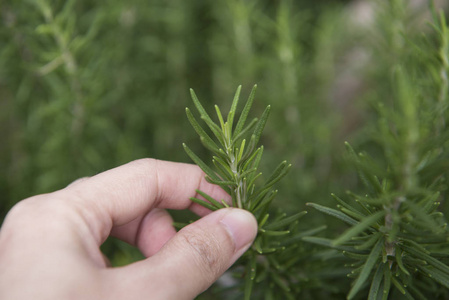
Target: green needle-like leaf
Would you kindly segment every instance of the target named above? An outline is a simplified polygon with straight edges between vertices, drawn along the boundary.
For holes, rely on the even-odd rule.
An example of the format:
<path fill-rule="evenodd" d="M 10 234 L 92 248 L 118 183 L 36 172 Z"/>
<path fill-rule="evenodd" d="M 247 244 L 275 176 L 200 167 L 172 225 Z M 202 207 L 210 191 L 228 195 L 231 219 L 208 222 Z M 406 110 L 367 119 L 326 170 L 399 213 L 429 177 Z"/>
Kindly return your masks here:
<path fill-rule="evenodd" d="M 406 294 L 406 289 L 405 291 L 406 286 L 405 286 L 398 281 L 395 277 L 391 277 L 391 280 L 394 286 L 404 295 Z"/>
<path fill-rule="evenodd" d="M 223 180 L 219 178 L 220 179 L 214 179 L 208 176 L 206 176 L 206 180 L 210 183 L 218 185 L 222 187 L 231 186 L 236 186 L 237 184 L 236 182 L 232 181 L 223 181 Z"/>
<path fill-rule="evenodd" d="M 214 159 L 212 162 L 216 168 L 216 171 L 221 178 L 226 181 L 232 181 L 234 178 L 232 171 L 228 170 L 222 165 Z"/>
<path fill-rule="evenodd" d="M 383 280 L 384 268 L 385 264 L 383 263 L 379 263 L 375 274 L 372 281 L 371 286 L 368 297 L 368 300 L 377 300 L 378 298 L 378 294 L 381 288 L 381 285 Z"/>
<path fill-rule="evenodd" d="M 216 137 L 220 139 L 221 135 L 222 135 L 219 127 L 215 124 L 207 113 L 206 111 L 199 101 L 193 89 L 190 89 L 191 97 L 193 101 L 195 106 L 200 114 L 201 117 L 206 123 L 210 128 Z"/>
<path fill-rule="evenodd" d="M 270 230 L 276 230 L 284 227 L 289 225 L 303 216 L 308 213 L 305 211 L 293 215 L 285 218 L 272 223 L 266 226 L 265 225 L 265 229 Z"/>
<path fill-rule="evenodd" d="M 224 160 L 220 157 L 214 156 L 213 159 L 219 163 L 229 174 L 233 180 L 234 174 L 229 165 L 229 163 Z"/>
<path fill-rule="evenodd" d="M 287 239 L 285 239 L 282 241 L 282 245 L 287 247 L 291 245 L 296 243 L 301 240 L 305 237 L 308 236 L 312 236 L 325 230 L 327 227 L 326 225 L 322 225 L 322 226 L 308 230 L 301 232 L 297 234 L 293 235 Z"/>
<path fill-rule="evenodd" d="M 271 107 L 269 104 L 258 121 L 254 130 L 253 136 L 254 135 L 256 140 L 252 141 L 254 144 L 255 147 L 259 141 L 260 138 L 267 121 L 271 108 Z"/>
<path fill-rule="evenodd" d="M 260 163 L 261 158 L 263 154 L 263 145 L 256 150 L 254 151 L 252 155 L 248 158 L 243 166 L 243 169 L 246 169 L 250 167 L 250 166 L 254 168 L 258 168 Z M 243 162 L 243 157 L 242 160 Z"/>
<path fill-rule="evenodd" d="M 271 186 L 278 182 L 280 180 L 286 175 L 287 175 L 291 167 L 291 164 L 287 164 L 287 162 L 285 161 L 280 164 L 267 181 L 268 182 L 264 185 L 267 186 Z"/>
<path fill-rule="evenodd" d="M 347 251 L 343 251 L 343 255 L 349 258 L 357 260 L 366 260 L 368 258 L 368 254 L 363 254 L 355 253 Z"/>
<path fill-rule="evenodd" d="M 391 285 L 391 273 L 390 268 L 384 268 L 384 274 L 383 278 L 384 280 L 383 285 L 383 289 L 382 300 L 387 300 L 390 291 Z"/>
<path fill-rule="evenodd" d="M 262 228 L 267 221 L 269 217 L 269 214 L 266 214 L 262 215 L 261 213 L 261 218 L 259 222 L 258 221 L 259 225 L 259 228 Z"/>
<path fill-rule="evenodd" d="M 439 270 L 435 268 L 424 266 L 420 266 L 417 268 L 420 268 L 422 270 L 429 276 L 444 286 L 449 289 L 449 275 L 446 273 Z"/>
<path fill-rule="evenodd" d="M 331 248 L 339 250 L 358 253 L 363 254 L 368 253 L 365 251 L 360 251 L 356 250 L 352 247 L 346 246 L 334 246 L 331 239 L 323 238 L 319 237 L 307 236 L 301 240 L 311 243 Z"/>
<path fill-rule="evenodd" d="M 191 150 L 184 142 L 183 145 L 184 149 L 189 156 L 205 173 L 211 178 L 217 181 L 221 180 L 220 179 L 213 170 L 209 167 L 197 156 Z"/>
<path fill-rule="evenodd" d="M 343 213 L 359 221 L 364 220 L 367 216 L 367 215 L 359 213 L 359 212 L 353 209 L 347 209 L 343 207 L 337 206 Z"/>
<path fill-rule="evenodd" d="M 193 197 L 191 197 L 190 200 L 196 203 L 213 211 L 218 210 L 219 208 L 204 200 Z"/>
<path fill-rule="evenodd" d="M 449 276 L 449 266 L 446 265 L 440 261 L 425 253 L 413 247 L 410 247 L 405 245 L 401 245 L 402 249 L 416 257 L 416 258 L 421 259 L 425 261 L 430 265 L 434 267 Z"/>
<path fill-rule="evenodd" d="M 383 245 L 383 241 L 381 238 L 371 252 L 367 260 L 364 265 L 360 274 L 356 280 L 347 297 L 348 299 L 352 299 L 358 292 L 370 275 L 373 268 L 377 261 L 379 260 Z"/>
<path fill-rule="evenodd" d="M 278 231 L 268 230 L 260 229 L 260 233 L 261 232 L 266 236 L 277 236 L 286 235 L 290 233 L 290 231 L 286 230 L 288 231 Z"/>
<path fill-rule="evenodd" d="M 404 246 L 409 246 L 413 248 L 413 249 L 426 254 L 430 254 L 430 250 L 429 252 L 423 245 L 421 245 L 417 242 L 416 241 L 405 238 L 401 238 L 401 244 L 400 242 L 401 247 Z"/>
<path fill-rule="evenodd" d="M 353 207 L 351 206 L 336 195 L 333 193 L 331 193 L 331 196 L 343 207 L 344 207 L 349 210 L 353 209 Z"/>
<path fill-rule="evenodd" d="M 215 143 L 203 129 L 196 120 L 195 118 L 189 109 L 190 108 L 186 108 L 186 114 L 190 123 L 201 139 L 202 137 L 203 144 L 208 147 L 207 148 L 215 153 L 218 153 L 218 147 Z"/>
<path fill-rule="evenodd" d="M 365 242 L 359 245 L 353 246 L 356 248 L 354 249 L 363 250 L 371 249 L 376 243 L 383 235 L 383 234 L 379 232 L 375 232 L 377 233 L 372 234 Z"/>
<path fill-rule="evenodd" d="M 255 118 L 251 120 L 251 121 L 244 129 L 240 131 L 238 135 L 234 135 L 233 140 L 234 143 L 238 142 L 238 141 L 246 136 L 254 127 L 257 124 L 258 120 L 259 119 Z"/>
<path fill-rule="evenodd" d="M 247 275 L 248 274 L 245 278 L 244 296 L 244 300 L 250 300 L 251 298 L 251 294 L 255 277 L 257 264 L 256 266 L 256 255 L 253 254 L 247 264 L 246 271 Z"/>
<path fill-rule="evenodd" d="M 226 137 L 224 133 L 220 128 L 220 127 L 213 122 L 209 117 L 205 117 L 204 115 L 201 115 L 201 119 L 205 122 L 223 146 L 226 146 Z"/>
<path fill-rule="evenodd" d="M 249 209 L 250 211 L 254 211 L 256 208 L 261 202 L 267 194 L 271 191 L 271 187 L 265 187 L 264 189 L 260 190 L 256 193 L 252 195 L 251 196 L 248 200 L 250 204 L 251 204 Z"/>
<path fill-rule="evenodd" d="M 385 215 L 385 211 L 380 211 L 363 219 L 359 224 L 355 225 L 342 234 L 341 236 L 334 240 L 333 244 L 336 245 L 340 245 L 345 242 L 349 240 L 353 237 L 357 235 L 362 232 L 370 226 L 374 224 Z"/>
<path fill-rule="evenodd" d="M 345 214 L 339 211 L 323 206 L 313 203 L 308 203 L 305 205 L 310 206 L 324 213 L 337 218 L 348 224 L 352 225 L 356 225 L 358 222 L 355 220 L 349 217 Z"/>
<path fill-rule="evenodd" d="M 252 168 L 252 169 L 247 170 L 241 173 L 239 177 L 242 178 L 246 178 L 246 176 L 248 176 L 253 173 L 257 171 L 257 169 L 256 168 Z"/>
<path fill-rule="evenodd" d="M 255 172 L 253 177 L 250 173 L 250 175 L 247 179 L 249 180 L 247 185 L 249 190 L 251 191 L 255 189 L 255 182 L 262 174 L 263 173 L 259 173 L 255 174 Z"/>
<path fill-rule="evenodd" d="M 286 281 L 279 276 L 275 273 L 274 272 L 270 274 L 274 282 L 283 290 L 287 292 L 291 291 L 290 290 L 289 285 L 288 287 L 287 281 Z"/>
<path fill-rule="evenodd" d="M 242 130 L 244 126 L 250 110 L 252 106 L 254 100 L 256 88 L 257 88 L 257 85 L 254 85 L 254 86 L 247 101 L 245 105 L 238 121 L 234 132 L 234 136 L 238 136 L 239 134 Z"/>
<path fill-rule="evenodd" d="M 268 196 L 264 198 L 264 200 L 257 205 L 258 204 L 254 205 L 251 202 L 250 211 L 251 211 L 255 212 L 259 210 L 261 210 L 261 214 L 265 214 L 268 210 L 269 206 L 273 200 L 276 196 L 278 192 L 277 190 L 272 190 Z"/>
<path fill-rule="evenodd" d="M 229 127 L 229 132 L 232 133 L 234 118 L 238 104 L 241 90 L 242 86 L 240 84 L 237 89 L 227 118 L 227 123 Z"/>
<path fill-rule="evenodd" d="M 208 201 L 213 205 L 219 208 L 223 208 L 224 206 L 221 202 L 217 201 L 212 197 L 205 193 L 199 190 L 196 190 L 196 192 L 206 199 Z"/>
<path fill-rule="evenodd" d="M 244 152 L 246 141 L 247 140 L 243 139 L 240 146 L 239 152 L 237 157 L 237 161 L 240 162 L 242 158 Z"/>
<path fill-rule="evenodd" d="M 410 274 L 406 268 L 405 267 L 403 263 L 403 261 L 402 257 L 403 253 L 400 247 L 396 247 L 395 251 L 395 255 L 396 261 L 399 267 L 406 275 L 410 276 Z"/>
<path fill-rule="evenodd" d="M 226 131 L 225 126 L 225 121 L 224 123 L 223 117 L 219 108 L 216 104 L 215 107 L 215 108 L 217 115 L 218 118 L 221 126 L 221 129 L 224 133 Z"/>

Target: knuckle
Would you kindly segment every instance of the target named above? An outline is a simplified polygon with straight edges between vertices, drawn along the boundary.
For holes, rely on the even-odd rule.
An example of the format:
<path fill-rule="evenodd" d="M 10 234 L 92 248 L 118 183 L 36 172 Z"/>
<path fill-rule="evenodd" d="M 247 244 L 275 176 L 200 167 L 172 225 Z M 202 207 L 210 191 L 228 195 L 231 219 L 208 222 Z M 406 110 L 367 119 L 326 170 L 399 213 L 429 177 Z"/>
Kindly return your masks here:
<path fill-rule="evenodd" d="M 142 167 L 145 169 L 153 169 L 157 160 L 153 158 L 142 158 L 133 161 L 129 163 L 133 165 L 134 165 L 138 167 Z"/>
<path fill-rule="evenodd" d="M 91 177 L 82 177 L 80 178 L 79 178 L 75 180 L 69 184 L 68 183 L 67 188 L 69 188 L 77 185 L 84 182 L 90 178 Z"/>
<path fill-rule="evenodd" d="M 36 196 L 23 200 L 15 204 L 8 213 L 5 218 L 4 223 L 2 226 L 2 232 L 16 232 L 19 230 L 24 230 L 33 229 L 34 222 L 29 222 L 30 219 L 34 221 L 39 217 L 42 212 L 41 206 L 41 202 L 44 202 L 41 196 Z"/>
<path fill-rule="evenodd" d="M 60 216 L 63 220 L 69 215 L 73 214 L 73 206 L 69 205 L 71 201 L 60 201 L 60 191 L 49 194 L 44 194 L 31 197 L 21 201 L 14 205 L 8 213 L 5 219 L 8 223 L 13 222 L 18 222 L 30 225 L 31 228 L 36 228 L 35 224 L 39 221 L 46 221 L 44 222 L 39 222 L 43 224 L 49 224 L 48 219 L 56 220 Z M 28 221 L 33 220 L 33 223 Z"/>
<path fill-rule="evenodd" d="M 36 209 L 39 205 L 40 200 L 41 196 L 33 196 L 35 197 L 28 198 L 19 202 L 14 205 L 8 213 L 8 217 L 11 218 L 15 219 L 15 218 L 28 216 L 34 214 L 36 211 Z"/>

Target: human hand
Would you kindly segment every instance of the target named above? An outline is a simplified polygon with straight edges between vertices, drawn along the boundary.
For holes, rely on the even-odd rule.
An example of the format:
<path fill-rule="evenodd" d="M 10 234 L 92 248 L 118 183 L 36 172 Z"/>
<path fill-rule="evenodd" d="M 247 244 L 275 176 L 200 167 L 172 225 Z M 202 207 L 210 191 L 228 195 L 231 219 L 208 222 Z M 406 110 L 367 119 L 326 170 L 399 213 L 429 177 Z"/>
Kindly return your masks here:
<path fill-rule="evenodd" d="M 218 199 L 228 199 L 228 195 L 217 186 L 207 183 L 202 172 L 197 166 L 149 159 L 142 159 L 88 178 L 78 180 L 64 189 L 48 194 L 35 196 L 20 202 L 9 212 L 0 231 L 0 299 L 192 299 L 216 281 L 251 244 L 257 233 L 257 222 L 249 212 L 234 208 L 222 209 L 211 213 L 203 207 L 191 202 L 188 197 L 195 196 L 195 190 L 199 189 Z M 110 234 L 138 247 L 147 258 L 124 267 L 108 268 L 99 247 Z M 175 233 L 170 215 L 163 209 L 188 209 L 204 217 Z"/>

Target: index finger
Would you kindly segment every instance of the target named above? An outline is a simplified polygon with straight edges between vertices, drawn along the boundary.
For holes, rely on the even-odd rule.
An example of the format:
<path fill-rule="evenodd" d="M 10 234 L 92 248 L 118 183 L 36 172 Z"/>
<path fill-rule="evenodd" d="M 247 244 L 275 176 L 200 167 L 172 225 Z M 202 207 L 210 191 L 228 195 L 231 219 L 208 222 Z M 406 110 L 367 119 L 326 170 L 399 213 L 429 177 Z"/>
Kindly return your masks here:
<path fill-rule="evenodd" d="M 177 163 L 152 159 L 141 159 L 104 172 L 66 188 L 65 191 L 75 195 L 74 200 L 80 203 L 79 207 L 90 214 L 94 214 L 93 218 L 88 219 L 95 224 L 90 224 L 96 232 L 109 232 L 112 227 L 126 224 L 144 215 L 154 208 L 181 209 L 191 208 L 195 212 L 202 214 L 206 212 L 200 206 L 192 204 L 190 197 L 195 197 L 197 189 L 202 191 L 217 199 L 226 199 L 230 197 L 219 187 L 209 183 L 204 179 L 204 174 L 199 167 L 191 164 Z"/>

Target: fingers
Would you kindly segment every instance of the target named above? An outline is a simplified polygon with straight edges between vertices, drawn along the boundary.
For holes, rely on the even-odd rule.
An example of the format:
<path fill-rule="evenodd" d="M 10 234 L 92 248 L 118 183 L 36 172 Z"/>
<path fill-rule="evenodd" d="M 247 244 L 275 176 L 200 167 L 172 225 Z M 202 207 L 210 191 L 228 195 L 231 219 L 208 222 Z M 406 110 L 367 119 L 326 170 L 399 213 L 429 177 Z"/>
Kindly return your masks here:
<path fill-rule="evenodd" d="M 111 235 L 112 235 L 139 248 L 143 255 L 147 257 L 151 256 L 158 252 L 163 245 L 177 233 L 173 226 L 173 220 L 167 211 L 163 209 L 156 209 L 151 210 L 143 219 L 139 218 L 132 222 L 123 226 L 113 228 Z M 138 226 L 138 229 L 136 233 L 134 231 Z"/>
<path fill-rule="evenodd" d="M 196 195 L 195 189 L 199 189 L 218 199 L 225 199 L 229 197 L 222 189 L 205 181 L 203 172 L 196 165 L 169 162 L 150 159 L 141 159 L 94 176 L 72 185 L 61 191 L 63 197 L 70 197 L 72 202 L 77 205 L 78 210 L 82 213 L 97 239 L 98 244 L 102 243 L 109 233 L 113 226 L 122 226 L 129 224 L 126 238 L 129 240 L 136 236 L 141 224 L 135 220 L 142 219 L 151 209 L 156 208 L 184 209 L 189 208 L 202 215 L 208 211 L 197 205 L 193 205 L 189 198 Z"/>
<path fill-rule="evenodd" d="M 119 299 L 124 295 L 116 294 L 117 290 L 127 291 L 126 297 L 133 299 L 143 299 L 152 294 L 152 299 L 192 299 L 206 289 L 224 273 L 248 248 L 256 236 L 257 230 L 257 222 L 251 213 L 239 209 L 229 208 L 219 210 L 208 215 L 181 230 L 171 240 L 167 242 L 157 254 L 143 261 L 122 268 L 111 270 L 113 278 L 111 283 L 118 286 L 115 292 L 114 299 Z"/>
<path fill-rule="evenodd" d="M 89 179 L 89 177 L 81 177 L 83 178 L 79 178 L 70 183 L 67 187 L 72 187 Z"/>

